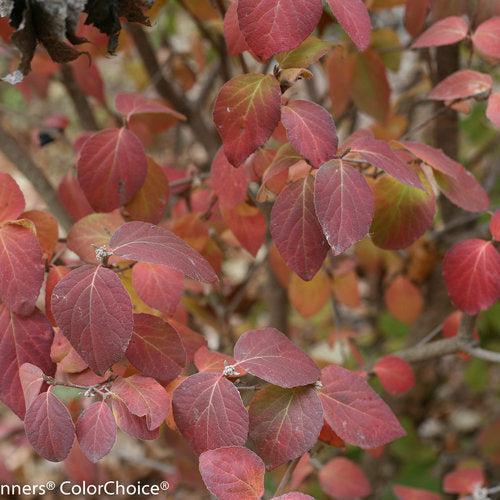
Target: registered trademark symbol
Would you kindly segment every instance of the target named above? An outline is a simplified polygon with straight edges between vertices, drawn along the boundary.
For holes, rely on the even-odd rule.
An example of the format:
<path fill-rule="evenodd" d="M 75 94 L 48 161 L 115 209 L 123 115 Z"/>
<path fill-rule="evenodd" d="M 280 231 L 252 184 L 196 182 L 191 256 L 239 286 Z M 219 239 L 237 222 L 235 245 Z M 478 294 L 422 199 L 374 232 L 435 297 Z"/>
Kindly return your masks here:
<path fill-rule="evenodd" d="M 163 491 L 167 491 L 169 488 L 169 483 L 166 481 L 162 481 L 160 484 L 160 489 Z"/>
<path fill-rule="evenodd" d="M 50 491 L 56 490 L 55 489 L 56 485 L 54 481 L 48 481 L 46 484 L 46 489 Z"/>

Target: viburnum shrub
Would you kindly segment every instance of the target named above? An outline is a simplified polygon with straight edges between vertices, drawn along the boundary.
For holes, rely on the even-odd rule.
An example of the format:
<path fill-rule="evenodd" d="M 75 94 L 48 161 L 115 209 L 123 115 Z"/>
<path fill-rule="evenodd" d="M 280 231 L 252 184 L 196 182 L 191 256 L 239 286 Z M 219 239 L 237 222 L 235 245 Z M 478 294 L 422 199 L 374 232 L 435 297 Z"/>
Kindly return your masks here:
<path fill-rule="evenodd" d="M 152 17 L 184 8 L 201 34 L 188 64 L 170 48 L 171 75 L 166 77 L 142 27 L 130 23 L 148 24 L 146 1 L 0 1 L 3 36 L 22 51 L 21 65 L 5 78 L 29 95 L 60 72 L 85 131 L 73 141 L 75 169 L 68 165 L 56 193 L 34 163 L 6 129 L 0 132 L 0 151 L 31 180 L 53 212 L 27 209 L 23 192 L 10 174 L 0 173 L 0 398 L 23 422 L 29 443 L 40 456 L 59 463 L 72 454 L 96 463 L 113 449 L 118 428 L 138 440 L 157 440 L 163 427 L 170 438 L 178 432 L 199 459 L 199 471 L 207 490 L 220 499 L 257 499 L 265 495 L 265 472 L 290 463 L 274 496 L 285 499 L 312 498 L 301 492 L 282 494 L 290 486 L 297 490 L 316 469 L 320 487 L 327 496 L 346 499 L 375 495 L 371 483 L 354 458 L 339 451 L 349 444 L 379 456 L 383 446 L 405 436 L 405 430 L 378 392 L 400 395 L 414 388 L 416 378 L 410 363 L 451 354 L 500 361 L 500 354 L 479 348 L 474 316 L 492 306 L 500 296 L 500 211 L 491 212 L 488 192 L 468 169 L 419 133 L 438 119 L 478 110 L 495 127 L 500 127 L 500 94 L 494 92 L 493 68 L 500 60 L 500 10 L 495 2 L 432 2 L 407 0 L 403 23 L 413 42 L 404 48 L 383 13 L 403 0 L 223 0 L 153 5 Z M 400 324 L 413 324 L 425 314 L 426 280 L 441 264 L 445 287 L 456 310 L 437 319 L 446 339 L 425 339 L 413 347 L 372 351 L 357 339 L 384 306 Z M 133 41 L 162 102 L 145 90 L 120 92 L 109 107 L 96 62 L 105 46 L 110 53 L 118 51 L 121 23 L 126 21 L 129 41 Z M 434 82 L 418 74 L 421 86 L 392 93 L 388 70 L 397 72 L 404 49 L 427 62 Z M 487 484 L 482 467 L 458 468 L 444 477 L 445 492 L 475 494 Z M 436 82 L 437 50 L 459 43 L 464 63 Z M 47 116 L 38 136 L 41 145 L 57 142 L 68 126 L 67 118 Z M 435 493 L 398 484 L 393 487 L 396 498 L 439 498 Z M 439 248 L 436 238 L 467 223 L 472 231 Z M 205 42 L 218 60 L 199 83 L 193 65 L 208 65 Z M 202 109 L 213 93 L 213 123 L 221 144 Z M 164 139 L 171 149 L 166 167 L 156 154 Z M 395 103 L 406 91 L 421 99 L 409 107 Z M 417 107 L 435 100 L 436 112 L 421 115 Z M 104 110 L 97 123 L 88 97 Z M 245 268 L 243 280 L 235 278 L 234 261 Z M 250 282 L 258 273 L 264 299 Z M 477 171 L 486 183 L 495 166 Z M 193 104 L 189 91 L 197 86 L 198 100 Z M 289 303 L 305 319 L 289 315 Z M 476 214 L 465 219 L 456 208 Z M 348 350 L 347 356 L 335 350 L 340 344 Z M 171 167 L 176 157 L 185 170 Z M 40 43 L 53 61 L 35 47 Z M 474 224 L 479 217 L 490 229 Z M 333 304 L 333 317 L 324 311 Z M 193 149 L 182 151 L 187 140 Z"/>

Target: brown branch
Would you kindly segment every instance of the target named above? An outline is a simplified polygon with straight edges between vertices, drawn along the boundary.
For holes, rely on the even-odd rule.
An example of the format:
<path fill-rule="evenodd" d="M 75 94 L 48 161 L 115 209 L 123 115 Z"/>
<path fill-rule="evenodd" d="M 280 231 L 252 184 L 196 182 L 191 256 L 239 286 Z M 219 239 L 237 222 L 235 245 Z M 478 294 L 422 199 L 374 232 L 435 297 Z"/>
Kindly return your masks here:
<path fill-rule="evenodd" d="M 291 478 L 294 470 L 298 463 L 301 457 L 299 457 L 291 461 L 290 461 L 280 482 L 273 496 L 276 497 L 280 496 L 285 489 Z"/>
<path fill-rule="evenodd" d="M 208 127 L 201 109 L 197 108 L 187 99 L 183 93 L 179 90 L 168 80 L 163 75 L 153 47 L 147 34 L 142 27 L 136 24 L 128 24 L 127 28 L 133 40 L 140 57 L 149 76 L 154 82 L 155 89 L 161 97 L 168 101 L 181 113 L 187 117 L 188 123 L 196 138 L 205 148 L 209 157 L 213 157 L 218 149 L 219 143 L 217 138 L 213 129 Z"/>
<path fill-rule="evenodd" d="M 31 183 L 44 200 L 52 214 L 56 217 L 61 225 L 65 230 L 69 230 L 73 224 L 72 219 L 60 201 L 55 190 L 42 170 L 27 153 L 25 149 L 19 144 L 15 138 L 0 125 L 0 150 L 5 156 Z"/>
<path fill-rule="evenodd" d="M 69 96 L 72 101 L 82 127 L 87 130 L 97 131 L 99 128 L 91 106 L 86 95 L 83 92 L 76 81 L 73 69 L 69 64 L 61 64 L 61 78 L 63 85 L 64 85 Z"/>

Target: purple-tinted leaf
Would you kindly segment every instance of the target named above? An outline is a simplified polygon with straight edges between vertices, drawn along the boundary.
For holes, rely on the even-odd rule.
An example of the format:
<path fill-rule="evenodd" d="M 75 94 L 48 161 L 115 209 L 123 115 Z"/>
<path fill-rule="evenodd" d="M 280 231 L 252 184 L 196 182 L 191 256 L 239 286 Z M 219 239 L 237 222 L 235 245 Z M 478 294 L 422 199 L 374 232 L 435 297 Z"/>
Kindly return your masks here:
<path fill-rule="evenodd" d="M 485 94 L 491 90 L 493 81 L 491 75 L 467 69 L 463 69 L 456 72 L 446 78 L 437 84 L 429 94 L 429 99 L 437 100 L 450 101 L 460 99 L 464 99 Z"/>
<path fill-rule="evenodd" d="M 210 492 L 220 500 L 260 500 L 264 493 L 264 483 L 265 467 L 261 459 L 249 449 L 237 446 L 229 446 L 207 451 L 200 455 L 199 468 L 204 482 Z"/>
<path fill-rule="evenodd" d="M 217 281 L 217 276 L 208 262 L 180 238 L 168 230 L 151 224 L 138 221 L 123 224 L 113 235 L 110 242 L 110 248 L 114 254 L 127 259 L 164 265 L 183 273 L 192 279 L 209 282 Z"/>
<path fill-rule="evenodd" d="M 323 386 L 320 396 L 323 405 L 325 420 L 335 433 L 346 442 L 366 449 L 378 447 L 405 435 L 404 431 L 391 410 L 362 377 L 342 367 L 335 365 L 330 365 L 322 370 L 321 379 Z"/>
<path fill-rule="evenodd" d="M 157 429 L 165 419 L 167 415 L 170 403 L 170 397 L 166 390 L 157 382 L 153 378 L 137 375 L 133 375 L 125 378 L 118 378 L 113 384 L 111 388 L 113 395 L 121 401 L 134 416 L 146 418 L 147 428 L 151 431 Z"/>
<path fill-rule="evenodd" d="M 36 452 L 49 461 L 59 462 L 65 459 L 69 453 L 73 444 L 75 436 L 75 430 L 71 416 L 67 408 L 50 390 L 39 395 L 33 402 L 27 410 L 24 420 L 27 438 Z"/>
<path fill-rule="evenodd" d="M 184 380 L 175 390 L 173 394 L 173 411 L 175 422 L 179 430 L 197 453 L 226 446 L 244 446 L 248 433 L 248 414 L 243 404 L 240 394 L 234 385 L 225 378 L 219 374 L 203 372 L 193 375 Z"/>
<path fill-rule="evenodd" d="M 7 173 L 0 172 L 0 222 L 17 219 L 19 216 L 25 209 L 25 201 L 24 196 L 15 180 Z"/>
<path fill-rule="evenodd" d="M 229 55 L 236 55 L 248 50 L 248 46 L 242 33 L 239 24 L 237 12 L 238 0 L 232 0 L 228 7 L 224 19 L 224 35 Z"/>
<path fill-rule="evenodd" d="M 70 272 L 55 287 L 52 296 L 52 311 L 57 323 L 74 348 L 92 370 L 101 375 L 115 363 L 121 360 L 124 355 L 132 335 L 133 320 L 132 305 L 130 298 L 116 274 L 109 269 L 99 266 L 85 265 Z"/>
<path fill-rule="evenodd" d="M 363 0 L 327 0 L 333 14 L 359 50 L 366 50 L 370 44 L 371 32 L 371 23 L 367 8 Z"/>
<path fill-rule="evenodd" d="M 292 100 L 282 107 L 282 121 L 287 133 L 288 140 L 297 151 L 310 161 L 312 165 L 318 168 L 324 163 L 334 157 L 337 151 L 338 140 L 334 121 L 330 114 L 321 106 L 309 101 L 301 100 Z"/>
<path fill-rule="evenodd" d="M 464 39 L 467 35 L 469 25 L 468 21 L 461 17 L 457 16 L 451 16 L 438 21 L 433 24 L 413 42 L 411 48 L 415 49 L 418 48 L 433 47 L 454 44 Z"/>
<path fill-rule="evenodd" d="M 283 333 L 274 328 L 264 328 L 264 329 L 248 331 L 239 338 L 234 349 L 234 356 L 237 362 L 236 369 L 240 365 L 248 372 L 270 383 L 281 387 L 288 388 L 313 384 L 318 380 L 320 372 L 310 357 L 289 340 Z"/>
<path fill-rule="evenodd" d="M 500 60 L 500 16 L 496 16 L 488 19 L 479 25 L 472 36 L 472 42 L 475 48 L 483 55 L 496 61 Z"/>
<path fill-rule="evenodd" d="M 323 411 L 320 399 L 313 387 L 300 387 L 292 389 L 285 389 L 274 386 L 268 386 L 255 394 L 249 406 L 250 428 L 249 437 L 254 446 L 256 451 L 264 460 L 268 469 L 272 469 L 302 455 L 313 447 L 317 440 L 323 425 Z"/>
<path fill-rule="evenodd" d="M 271 212 L 270 231 L 274 242 L 287 265 L 304 280 L 311 280 L 321 266 L 328 251 L 329 247 L 317 218 L 314 205 L 314 178 L 309 175 L 305 178 L 294 182 L 285 187 L 278 196 Z"/>
<path fill-rule="evenodd" d="M 24 417 L 26 407 L 19 372 L 19 368 L 27 362 L 38 367 L 47 375 L 54 375 L 55 367 L 50 357 L 50 352 L 54 334 L 50 324 L 44 316 L 37 310 L 29 317 L 18 316 L 4 305 L 0 305 L 0 365 L 2 369 L 2 376 L 0 380 L 0 399 L 16 413 L 20 418 Z"/>
<path fill-rule="evenodd" d="M 342 160 L 332 160 L 321 167 L 316 175 L 315 188 L 315 207 L 318 218 L 328 242 L 336 254 L 342 253 L 352 245 L 363 238 L 368 232 L 374 211 L 374 202 L 371 190 L 363 175 L 357 170 Z"/>
<path fill-rule="evenodd" d="M 212 187 L 218 198 L 219 203 L 225 207 L 231 209 L 244 202 L 247 197 L 248 178 L 244 167 L 236 168 L 226 159 L 223 148 L 220 148 L 213 161 L 211 167 L 211 174 L 210 178 Z"/>
<path fill-rule="evenodd" d="M 179 335 L 175 329 L 160 318 L 146 314 L 134 314 L 134 322 L 133 335 L 127 350 L 126 355 L 129 360 L 143 375 L 157 379 L 163 382 L 168 383 L 179 375 L 186 364 L 186 353 Z"/>
<path fill-rule="evenodd" d="M 91 462 L 96 462 L 109 453 L 115 443 L 116 435 L 116 425 L 114 417 L 108 405 L 104 402 L 97 402 L 92 404 L 81 413 L 76 424 L 76 435 L 82 451 Z"/>
<path fill-rule="evenodd" d="M 153 430 L 149 430 L 147 424 L 145 417 L 139 417 L 131 413 L 125 404 L 118 398 L 112 398 L 112 410 L 117 424 L 120 429 L 136 439 L 145 440 L 156 440 L 159 436 L 159 427 Z"/>
<path fill-rule="evenodd" d="M 26 408 L 29 407 L 39 394 L 44 382 L 44 374 L 40 368 L 30 363 L 23 363 L 19 368 L 19 377 L 23 393 Z"/>

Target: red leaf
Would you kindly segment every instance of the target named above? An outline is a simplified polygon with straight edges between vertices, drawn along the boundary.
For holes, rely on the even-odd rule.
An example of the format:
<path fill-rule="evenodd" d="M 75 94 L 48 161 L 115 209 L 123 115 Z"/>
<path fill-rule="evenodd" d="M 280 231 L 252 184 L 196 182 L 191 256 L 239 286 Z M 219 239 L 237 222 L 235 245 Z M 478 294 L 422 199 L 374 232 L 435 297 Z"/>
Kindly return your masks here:
<path fill-rule="evenodd" d="M 405 435 L 404 431 L 391 410 L 362 377 L 342 367 L 335 365 L 330 365 L 322 370 L 321 381 L 324 387 L 320 393 L 326 421 L 335 433 L 346 442 L 366 449 L 375 448 L 392 441 Z"/>
<path fill-rule="evenodd" d="M 142 222 L 137 221 L 123 224 L 113 235 L 110 242 L 110 248 L 114 254 L 127 259 L 163 265 L 183 273 L 192 279 L 209 282 L 217 281 L 217 276 L 207 261 L 180 238 L 167 229 Z"/>
<path fill-rule="evenodd" d="M 483 470 L 479 468 L 459 468 L 445 475 L 443 482 L 443 489 L 446 493 L 465 494 L 473 493 L 476 488 L 484 485 L 485 479 Z"/>
<path fill-rule="evenodd" d="M 273 497 L 272 500 L 314 500 L 314 497 L 311 496 L 303 493 L 297 492 L 291 492 L 285 494 L 278 497 Z"/>
<path fill-rule="evenodd" d="M 352 140 L 348 142 L 348 147 L 355 153 L 359 153 L 363 159 L 372 165 L 383 170 L 394 178 L 403 183 L 418 188 L 422 188 L 422 184 L 414 170 L 405 163 L 396 155 L 385 141 L 375 139 L 369 135 L 359 135 Z"/>
<path fill-rule="evenodd" d="M 500 16 L 493 17 L 480 24 L 472 36 L 472 41 L 475 49 L 484 55 L 495 60 L 500 60 Z"/>
<path fill-rule="evenodd" d="M 248 50 L 248 46 L 242 33 L 239 24 L 237 11 L 238 5 L 238 0 L 232 0 L 227 10 L 224 19 L 224 35 L 229 55 L 236 55 Z"/>
<path fill-rule="evenodd" d="M 77 254 L 85 262 L 96 264 L 98 263 L 95 252 L 97 247 L 108 246 L 111 236 L 125 221 L 118 211 L 114 211 L 110 213 L 93 213 L 82 218 L 75 223 L 70 230 L 67 237 L 67 244 L 68 248 Z"/>
<path fill-rule="evenodd" d="M 52 296 L 52 310 L 57 323 L 74 348 L 95 373 L 102 375 L 115 363 L 122 359 L 132 336 L 133 318 L 131 301 L 118 276 L 112 270 L 99 266 L 85 265 L 72 271 L 59 282 L 54 289 Z"/>
<path fill-rule="evenodd" d="M 323 411 L 321 402 L 313 387 L 302 387 L 291 389 L 285 389 L 274 386 L 268 386 L 257 392 L 251 401 L 249 409 L 250 425 L 249 437 L 256 451 L 264 460 L 268 469 L 272 469 L 291 460 L 299 457 L 312 448 L 318 439 L 323 423 Z"/>
<path fill-rule="evenodd" d="M 363 51 L 367 49 L 370 44 L 371 32 L 371 23 L 367 8 L 362 0 L 328 0 L 328 4 L 338 21 L 359 50 Z"/>
<path fill-rule="evenodd" d="M 135 375 L 125 378 L 119 378 L 113 382 L 111 389 L 114 398 L 119 399 L 127 408 L 132 414 L 138 417 L 145 417 L 148 430 L 152 431 L 158 428 L 166 418 L 170 403 L 170 397 L 165 389 L 157 382 L 152 378 Z"/>
<path fill-rule="evenodd" d="M 24 418 L 25 404 L 18 370 L 25 363 L 30 363 L 38 367 L 47 375 L 54 375 L 55 367 L 51 360 L 50 355 L 51 346 L 54 334 L 50 325 L 44 316 L 37 310 L 29 317 L 18 316 L 4 305 L 0 305 L 0 365 L 2 369 L 2 377 L 0 383 L 0 399 L 16 413 L 20 418 Z"/>
<path fill-rule="evenodd" d="M 68 456 L 74 441 L 75 435 L 75 431 L 71 415 L 66 407 L 50 390 L 39 395 L 27 410 L 24 420 L 27 438 L 36 452 L 49 461 L 58 462 L 63 460 Z"/>
<path fill-rule="evenodd" d="M 185 325 L 170 318 L 169 317 L 168 322 L 179 334 L 185 350 L 186 352 L 188 362 L 192 362 L 195 354 L 198 349 L 203 346 L 206 346 L 207 343 L 205 338 L 200 334 L 192 330 Z"/>
<path fill-rule="evenodd" d="M 173 315 L 180 301 L 184 286 L 184 278 L 183 274 L 168 267 L 163 265 L 138 262 L 134 266 L 132 270 L 132 285 L 141 299 L 149 306 L 169 315 Z"/>
<path fill-rule="evenodd" d="M 500 127 L 500 92 L 496 92 L 491 94 L 488 100 L 486 114 L 489 119 L 496 127 Z"/>
<path fill-rule="evenodd" d="M 130 362 L 146 376 L 155 378 L 165 383 L 169 382 L 178 376 L 186 364 L 186 353 L 179 335 L 175 329 L 161 319 L 147 314 L 134 314 L 134 322 L 133 335 L 127 350 L 126 355 Z"/>
<path fill-rule="evenodd" d="M 399 500 L 441 500 L 441 495 L 430 491 L 417 488 L 413 488 L 401 485 L 394 485 L 393 489 L 396 496 Z"/>
<path fill-rule="evenodd" d="M 367 234 L 373 217 L 374 209 L 374 202 L 371 190 L 362 174 L 342 160 L 332 160 L 321 167 L 316 175 L 315 188 L 315 207 L 318 218 L 329 244 L 337 255 L 343 252 Z"/>
<path fill-rule="evenodd" d="M 29 363 L 23 363 L 19 368 L 19 377 L 24 398 L 25 406 L 27 409 L 29 407 L 39 394 L 44 382 L 43 373 L 39 367 Z"/>
<path fill-rule="evenodd" d="M 25 200 L 23 194 L 18 185 L 15 181 L 9 174 L 0 172 L 0 222 L 17 219 L 20 214 L 24 211 L 25 205 Z"/>
<path fill-rule="evenodd" d="M 209 373 L 198 373 L 187 378 L 176 388 L 173 394 L 173 410 L 175 422 L 179 430 L 197 453 L 226 446 L 244 446 L 248 433 L 248 414 L 244 406 L 239 393 L 233 384 L 219 374 Z"/>
<path fill-rule="evenodd" d="M 85 196 L 77 180 L 69 170 L 68 172 L 61 181 L 58 187 L 58 197 L 70 215 L 74 220 L 78 220 L 83 217 L 92 213 L 93 210 Z"/>
<path fill-rule="evenodd" d="M 410 364 L 401 358 L 391 355 L 380 358 L 374 365 L 373 370 L 380 380 L 383 387 L 389 394 L 396 395 L 404 393 L 413 388 L 415 384 L 415 379 L 413 370 Z"/>
<path fill-rule="evenodd" d="M 430 5 L 431 0 L 406 0 L 405 18 L 404 21 L 405 27 L 409 34 L 416 37 L 423 29 Z"/>
<path fill-rule="evenodd" d="M 329 94 L 332 112 L 336 119 L 340 117 L 346 110 L 352 99 L 352 91 L 355 67 L 356 67 L 356 55 L 348 52 L 346 48 L 340 45 L 333 48 L 326 62 L 326 71 L 328 75 L 329 83 Z M 342 71 L 337 70 L 342 66 Z"/>
<path fill-rule="evenodd" d="M 147 170 L 147 162 L 143 146 L 137 137 L 126 128 L 114 128 L 98 132 L 89 137 L 82 146 L 77 164 L 78 181 L 90 204 L 96 211 L 109 212 L 129 202 L 142 186 L 146 178 Z"/>
<path fill-rule="evenodd" d="M 44 268 L 42 260 L 42 252 L 31 221 L 20 221 L 8 222 L 0 226 L 0 300 L 18 314 L 23 315 L 29 315 L 33 312 L 44 278 Z"/>
<path fill-rule="evenodd" d="M 94 97 L 96 99 L 101 103 L 105 105 L 106 101 L 105 99 L 104 84 L 100 71 L 95 61 L 89 61 L 89 57 L 80 57 L 70 63 L 73 69 L 76 83 L 85 95 Z"/>
<path fill-rule="evenodd" d="M 57 219 L 47 212 L 36 210 L 31 210 L 22 213 L 20 217 L 22 219 L 28 220 L 32 222 L 35 228 L 38 241 L 43 252 L 43 256 L 44 260 L 50 260 L 54 252 L 58 242 L 59 232 Z"/>
<path fill-rule="evenodd" d="M 264 464 L 258 456 L 247 448 L 236 446 L 229 446 L 207 451 L 200 455 L 199 468 L 204 482 L 210 492 L 220 500 L 258 500 L 264 495 L 264 481 L 265 469 Z"/>
<path fill-rule="evenodd" d="M 413 42 L 411 48 L 416 49 L 416 48 L 433 47 L 454 44 L 466 38 L 470 24 L 464 18 L 457 16 L 451 16 L 438 21 L 433 24 Z"/>
<path fill-rule="evenodd" d="M 137 121 L 141 121 L 156 131 L 160 131 L 169 127 L 179 120 L 186 120 L 185 116 L 170 108 L 160 101 L 148 98 L 140 93 L 121 93 L 116 96 L 115 105 L 118 112 L 124 116 L 126 121 L 132 124 Z"/>
<path fill-rule="evenodd" d="M 489 226 L 489 230 L 494 240 L 499 241 L 500 241 L 500 209 L 497 209 L 493 214 L 490 221 Z"/>
<path fill-rule="evenodd" d="M 119 428 L 134 438 L 144 440 L 156 440 L 159 436 L 159 427 L 153 430 L 149 430 L 146 421 L 146 417 L 139 417 L 131 413 L 125 404 L 119 398 L 112 398 L 112 410 L 117 424 Z"/>
<path fill-rule="evenodd" d="M 238 0 L 237 12 L 239 21 L 239 25 L 247 44 L 253 53 L 264 62 L 277 53 L 296 48 L 312 33 L 319 21 L 322 13 L 322 5 L 320 0 Z"/>
<path fill-rule="evenodd" d="M 321 106 L 312 102 L 303 100 L 292 100 L 282 107 L 282 122 L 287 132 L 288 139 L 294 148 L 302 155 L 310 161 L 312 165 L 318 168 L 325 162 L 333 158 L 337 151 L 338 141 L 335 124 L 330 114 Z"/>
<path fill-rule="evenodd" d="M 355 499 L 361 497 L 365 497 L 371 494 L 372 490 L 368 479 L 361 468 L 355 462 L 343 457 L 335 457 L 325 464 L 319 471 L 319 481 L 324 492 L 333 497 L 344 500 Z"/>
<path fill-rule="evenodd" d="M 64 266 L 51 266 L 48 273 L 45 288 L 45 313 L 51 324 L 55 327 L 56 323 L 54 316 L 53 318 L 52 309 L 52 293 L 54 288 L 60 280 L 70 272 L 70 269 Z"/>
<path fill-rule="evenodd" d="M 468 239 L 455 244 L 446 254 L 443 261 L 443 276 L 451 299 L 458 308 L 471 315 L 476 315 L 479 311 L 487 309 L 500 298 L 500 255 L 493 243 L 478 239 Z"/>
<path fill-rule="evenodd" d="M 455 178 L 459 175 L 459 171 L 463 168 L 459 163 L 449 157 L 440 149 L 435 148 L 425 144 L 412 141 L 402 141 L 401 145 L 419 159 L 431 166 L 434 169 L 447 175 Z"/>
<path fill-rule="evenodd" d="M 416 321 L 423 309 L 424 303 L 421 291 L 410 280 L 404 276 L 399 276 L 394 279 L 386 290 L 384 296 L 384 300 L 390 313 L 398 320 L 406 324 L 411 324 Z"/>
<path fill-rule="evenodd" d="M 317 218 L 314 205 L 314 178 L 310 175 L 285 187 L 278 196 L 272 209 L 270 221 L 270 230 L 272 238 L 284 260 L 290 268 L 304 280 L 311 280 L 320 268 L 327 254 L 329 247 Z"/>
<path fill-rule="evenodd" d="M 246 160 L 256 149 L 264 144 L 272 134 L 279 122 L 281 111 L 281 93 L 278 81 L 272 75 L 253 74 L 239 75 L 223 85 L 219 93 L 215 103 L 213 116 L 215 124 L 223 142 L 224 152 L 229 162 L 237 166 Z M 250 4 L 255 4 L 255 0 L 251 0 Z M 243 2 L 239 0 L 239 8 Z"/>
<path fill-rule="evenodd" d="M 147 160 L 147 172 L 144 184 L 129 202 L 125 206 L 126 212 L 131 219 L 149 222 L 156 224 L 162 220 L 169 200 L 169 185 L 168 180 L 162 168 L 155 161 L 148 157 Z"/>
<path fill-rule="evenodd" d="M 194 363 L 199 372 L 208 372 L 222 374 L 226 366 L 235 364 L 236 362 L 233 358 L 217 351 L 211 351 L 205 346 L 203 346 L 198 349 L 194 355 Z M 240 377 L 244 375 L 243 370 L 239 369 L 238 372 Z"/>
<path fill-rule="evenodd" d="M 248 182 L 247 175 L 244 168 L 235 168 L 227 159 L 222 148 L 220 148 L 213 160 L 211 167 L 211 185 L 218 197 L 219 203 L 226 208 L 230 209 L 235 207 L 246 200 L 247 196 L 247 190 Z"/>
<path fill-rule="evenodd" d="M 290 388 L 314 384 L 319 378 L 320 372 L 309 356 L 296 346 L 282 333 L 274 328 L 263 328 L 265 329 L 247 331 L 238 340 L 234 349 L 234 356 L 237 361 L 236 370 L 239 364 L 248 372 L 272 384 L 285 388 Z"/>
<path fill-rule="evenodd" d="M 481 73 L 468 69 L 464 69 L 456 72 L 439 82 L 429 94 L 428 99 L 450 101 L 458 99 L 464 99 L 484 94 L 490 91 L 492 87 L 492 78 L 489 74 Z"/>
<path fill-rule="evenodd" d="M 76 435 L 82 451 L 91 462 L 95 463 L 110 452 L 116 440 L 116 425 L 114 417 L 107 403 L 103 402 L 95 402 L 89 406 L 80 415 L 76 424 Z"/>

